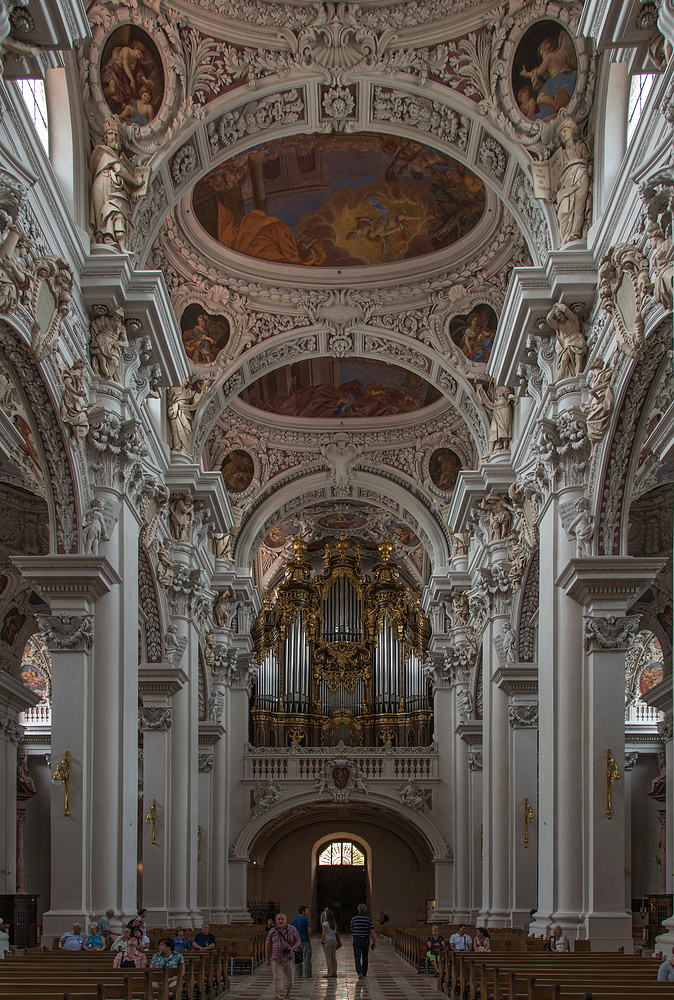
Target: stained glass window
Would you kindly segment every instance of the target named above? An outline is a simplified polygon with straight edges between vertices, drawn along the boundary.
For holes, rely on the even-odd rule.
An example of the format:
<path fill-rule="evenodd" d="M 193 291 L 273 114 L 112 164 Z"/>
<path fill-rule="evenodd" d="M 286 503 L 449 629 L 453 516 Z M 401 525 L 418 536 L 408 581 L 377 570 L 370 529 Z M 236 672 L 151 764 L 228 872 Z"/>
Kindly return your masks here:
<path fill-rule="evenodd" d="M 365 860 L 363 853 L 352 842 L 338 841 L 334 841 L 325 848 L 320 855 L 318 861 L 319 865 L 338 866 L 349 865 L 360 866 L 364 866 Z"/>

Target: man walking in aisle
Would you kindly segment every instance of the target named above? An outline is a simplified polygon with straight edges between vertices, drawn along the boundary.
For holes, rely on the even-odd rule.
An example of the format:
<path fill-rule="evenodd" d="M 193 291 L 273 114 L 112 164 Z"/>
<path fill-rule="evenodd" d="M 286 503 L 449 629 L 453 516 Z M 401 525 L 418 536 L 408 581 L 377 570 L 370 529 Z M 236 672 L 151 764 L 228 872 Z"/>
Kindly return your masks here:
<path fill-rule="evenodd" d="M 311 928 L 308 913 L 308 908 L 305 904 L 299 907 L 298 914 L 292 921 L 292 925 L 298 931 L 301 943 L 302 963 L 296 971 L 299 978 L 301 978 L 304 970 L 305 978 L 312 978 L 312 949 L 310 937 L 311 933 Z"/>
<path fill-rule="evenodd" d="M 374 950 L 376 943 L 376 936 L 372 920 L 366 915 L 367 907 L 365 903 L 360 903 L 358 907 L 358 913 L 351 920 L 350 924 L 353 937 L 353 945 L 355 965 L 359 980 L 366 979 L 368 968 L 368 948 L 370 947 Z"/>
<path fill-rule="evenodd" d="M 293 926 L 287 924 L 286 914 L 279 913 L 276 918 L 275 927 L 270 930 L 267 936 L 265 950 L 265 960 L 267 965 L 271 966 L 274 988 L 274 994 L 275 1000 L 280 1000 L 285 982 L 285 995 L 289 996 L 293 986 L 294 978 L 294 961 L 295 951 L 300 945 L 299 934 Z"/>

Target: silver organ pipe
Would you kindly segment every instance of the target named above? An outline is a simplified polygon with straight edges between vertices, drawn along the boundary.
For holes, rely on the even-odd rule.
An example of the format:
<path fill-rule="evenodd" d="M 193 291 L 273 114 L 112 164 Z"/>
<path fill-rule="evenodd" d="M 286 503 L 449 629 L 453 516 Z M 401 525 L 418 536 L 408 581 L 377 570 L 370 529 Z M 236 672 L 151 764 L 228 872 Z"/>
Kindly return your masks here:
<path fill-rule="evenodd" d="M 275 711 L 278 707 L 278 661 L 271 651 L 269 651 L 259 669 L 258 676 L 258 683 L 257 704 L 260 709 L 268 711 Z"/>
<path fill-rule="evenodd" d="M 381 632 L 378 637 L 374 668 L 374 699 L 376 709 L 381 712 L 397 712 L 399 708 L 400 697 L 404 690 L 401 674 L 402 652 L 401 644 L 396 641 L 393 629 L 385 616 L 383 620 Z"/>
<path fill-rule="evenodd" d="M 323 617 L 322 636 L 325 641 L 339 641 L 354 642 L 360 640 L 362 634 L 361 619 L 362 615 L 361 604 L 357 592 L 346 576 L 339 576 L 330 588 L 323 603 Z"/>
<path fill-rule="evenodd" d="M 300 712 L 307 711 L 309 706 L 310 685 L 309 680 L 310 654 L 309 646 L 301 622 L 301 615 L 298 609 L 295 620 L 289 628 L 283 651 L 284 677 L 284 706 L 286 711 L 293 712 Z"/>

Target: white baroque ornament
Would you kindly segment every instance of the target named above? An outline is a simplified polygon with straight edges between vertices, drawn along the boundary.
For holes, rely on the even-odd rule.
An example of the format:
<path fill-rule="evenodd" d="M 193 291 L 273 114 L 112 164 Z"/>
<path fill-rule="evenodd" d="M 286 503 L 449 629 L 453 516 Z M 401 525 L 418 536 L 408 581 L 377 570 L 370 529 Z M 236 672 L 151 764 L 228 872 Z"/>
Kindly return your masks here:
<path fill-rule="evenodd" d="M 629 243 L 619 243 L 610 248 L 603 256 L 598 269 L 599 279 L 598 292 L 602 305 L 614 322 L 619 350 L 630 358 L 641 360 L 644 355 L 644 312 L 653 290 L 649 275 L 649 262 L 636 246 Z"/>
<path fill-rule="evenodd" d="M 301 89 L 292 89 L 255 101 L 249 102 L 240 110 L 234 110 L 226 114 L 217 122 L 213 122 L 208 125 L 209 140 L 213 150 L 231 145 L 246 135 L 254 135 L 272 127 L 297 123 L 304 118 L 305 111 L 304 94 Z"/>
<path fill-rule="evenodd" d="M 172 725 L 172 710 L 170 707 L 148 706 L 142 707 L 139 711 L 139 726 L 142 731 L 168 731 Z"/>
<path fill-rule="evenodd" d="M 630 645 L 638 631 L 640 616 L 629 616 L 621 617 L 610 615 L 605 617 L 584 616 L 584 642 L 586 651 L 601 649 L 625 649 Z"/>
<path fill-rule="evenodd" d="M 340 87 L 331 87 L 324 93 L 322 101 L 323 110 L 326 116 L 333 119 L 340 120 L 348 118 L 352 113 L 355 106 L 355 102 L 352 93 L 348 88 Z"/>
<path fill-rule="evenodd" d="M 407 782 L 399 785 L 399 792 L 401 803 L 405 806 L 418 812 L 425 816 L 429 816 L 429 809 L 427 804 L 425 791 L 410 777 Z"/>
<path fill-rule="evenodd" d="M 416 97 L 394 92 L 382 87 L 375 87 L 372 112 L 375 121 L 387 121 L 404 124 L 415 128 L 420 131 L 430 133 L 447 142 L 456 144 L 460 149 L 465 149 L 467 145 L 470 125 L 470 119 L 439 103 L 424 97 Z"/>
<path fill-rule="evenodd" d="M 259 783 L 253 793 L 255 805 L 251 814 L 251 818 L 255 819 L 272 807 L 281 797 L 281 788 L 269 780 L 263 783 Z"/>
<path fill-rule="evenodd" d="M 509 706 L 509 723 L 512 728 L 537 728 L 539 723 L 539 708 L 537 703 L 529 703 L 527 704 L 513 705 Z"/>
<path fill-rule="evenodd" d="M 93 640 L 93 613 L 83 615 L 39 615 L 37 619 L 44 642 L 50 651 L 58 651 L 66 649 L 73 649 L 85 650 L 91 647 Z"/>
<path fill-rule="evenodd" d="M 366 783 L 361 776 L 361 770 L 358 762 L 341 758 L 333 758 L 324 763 L 314 785 L 319 796 L 329 794 L 335 803 L 343 803 L 348 802 L 353 791 L 358 791 L 366 794 L 370 793 Z"/>

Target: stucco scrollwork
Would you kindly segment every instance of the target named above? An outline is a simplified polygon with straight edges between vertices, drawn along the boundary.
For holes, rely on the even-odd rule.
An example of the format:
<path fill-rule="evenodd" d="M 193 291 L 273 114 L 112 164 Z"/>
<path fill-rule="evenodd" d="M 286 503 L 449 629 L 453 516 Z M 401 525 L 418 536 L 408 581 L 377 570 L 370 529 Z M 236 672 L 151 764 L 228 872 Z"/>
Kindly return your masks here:
<path fill-rule="evenodd" d="M 172 709 L 169 707 L 147 706 L 139 709 L 139 726 L 142 731 L 168 731 L 172 725 Z"/>
<path fill-rule="evenodd" d="M 38 615 L 37 619 L 43 640 L 50 651 L 60 651 L 65 649 L 76 650 L 88 650 L 92 645 L 94 636 L 93 625 L 94 618 L 93 614 L 76 615 L 67 615 Z"/>
<path fill-rule="evenodd" d="M 368 795 L 369 791 L 366 783 L 361 774 L 361 768 L 357 761 L 340 758 L 334 758 L 326 761 L 322 766 L 315 784 L 317 795 L 330 795 L 334 802 L 341 803 L 348 802 L 353 792 L 358 791 Z"/>
<path fill-rule="evenodd" d="M 257 818 L 272 807 L 278 801 L 281 796 L 281 790 L 279 786 L 270 780 L 263 783 L 259 783 L 253 793 L 253 798 L 255 804 L 251 814 L 251 818 Z"/>
<path fill-rule="evenodd" d="M 510 705 L 508 710 L 509 718 L 509 723 L 512 728 L 537 728 L 539 724 L 539 710 L 538 703 L 529 703 L 525 704 Z"/>
<path fill-rule="evenodd" d="M 454 144 L 461 150 L 467 147 L 471 120 L 439 102 L 423 97 L 398 93 L 390 89 L 378 86 L 373 89 L 372 117 L 374 121 L 385 121 L 411 126 L 422 132 L 427 132 L 446 142 Z"/>
<path fill-rule="evenodd" d="M 235 109 L 223 115 L 219 120 L 209 123 L 207 131 L 212 152 L 228 147 L 246 135 L 255 135 L 273 127 L 294 124 L 304 121 L 306 113 L 304 92 L 303 88 L 295 88 L 254 101 L 249 101 L 240 109 Z"/>

